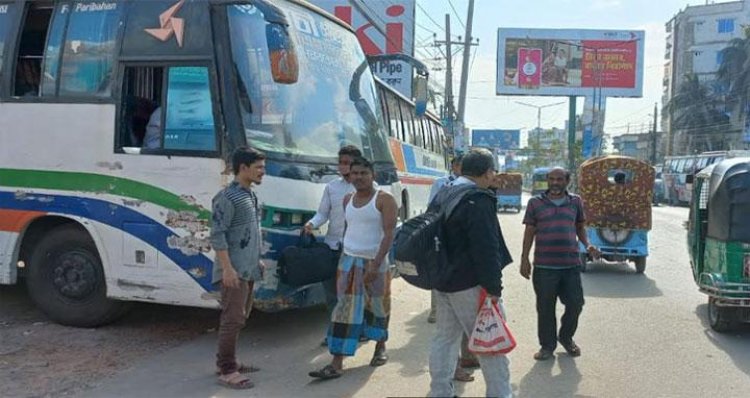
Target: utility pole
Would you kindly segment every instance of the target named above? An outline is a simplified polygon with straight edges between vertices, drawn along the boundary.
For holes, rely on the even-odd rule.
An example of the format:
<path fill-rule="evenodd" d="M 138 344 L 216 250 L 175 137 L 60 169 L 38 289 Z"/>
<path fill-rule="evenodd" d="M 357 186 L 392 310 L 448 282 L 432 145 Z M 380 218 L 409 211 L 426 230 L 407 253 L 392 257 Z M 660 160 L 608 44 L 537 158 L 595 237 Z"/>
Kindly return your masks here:
<path fill-rule="evenodd" d="M 460 122 L 464 122 L 465 109 L 470 59 L 471 52 L 470 50 L 472 45 L 472 31 L 474 7 L 474 0 L 469 0 L 468 8 L 468 12 L 466 24 L 466 29 L 463 47 L 463 57 L 461 81 L 459 94 L 458 119 Z"/>
<path fill-rule="evenodd" d="M 445 17 L 446 23 L 446 39 L 444 44 L 446 45 L 446 82 L 445 86 L 446 96 L 446 112 L 449 120 L 451 121 L 450 126 L 452 130 L 452 122 L 455 114 L 455 110 L 453 102 L 452 79 L 453 79 L 452 72 L 452 50 L 451 46 L 452 42 L 451 38 L 450 15 L 446 13 Z"/>
<path fill-rule="evenodd" d="M 658 103 L 655 103 L 654 110 L 654 115 L 653 113 L 654 120 L 652 136 L 652 145 L 651 162 L 652 166 L 655 166 L 657 162 L 657 153 L 658 135 L 657 131 L 658 131 L 657 127 Z"/>

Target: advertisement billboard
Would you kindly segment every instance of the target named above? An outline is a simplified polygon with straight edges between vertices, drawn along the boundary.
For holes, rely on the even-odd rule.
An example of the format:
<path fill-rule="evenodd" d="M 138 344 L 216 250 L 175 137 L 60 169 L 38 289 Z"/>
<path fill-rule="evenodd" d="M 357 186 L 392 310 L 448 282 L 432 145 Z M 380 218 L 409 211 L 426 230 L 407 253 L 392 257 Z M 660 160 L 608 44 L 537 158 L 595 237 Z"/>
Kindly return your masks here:
<path fill-rule="evenodd" d="M 644 50 L 645 31 L 555 29 L 498 29 L 498 35 L 496 95 L 572 96 L 585 96 L 601 90 L 601 95 L 613 97 L 642 97 Z"/>
<path fill-rule="evenodd" d="M 352 7 L 350 0 L 309 0 L 314 4 L 337 17 L 348 24 L 354 29 L 365 54 L 370 55 L 376 55 L 402 53 L 414 56 L 415 14 L 415 0 L 401 0 L 357 1 L 361 10 L 367 13 L 371 20 L 381 27 L 387 34 L 381 34 L 356 7 Z M 413 69 L 408 63 L 401 61 L 379 61 L 371 65 L 374 74 L 408 98 L 412 98 L 412 83 Z"/>
<path fill-rule="evenodd" d="M 482 147 L 503 150 L 518 149 L 520 146 L 520 130 L 484 129 L 474 129 L 472 132 L 472 146 L 477 147 Z"/>

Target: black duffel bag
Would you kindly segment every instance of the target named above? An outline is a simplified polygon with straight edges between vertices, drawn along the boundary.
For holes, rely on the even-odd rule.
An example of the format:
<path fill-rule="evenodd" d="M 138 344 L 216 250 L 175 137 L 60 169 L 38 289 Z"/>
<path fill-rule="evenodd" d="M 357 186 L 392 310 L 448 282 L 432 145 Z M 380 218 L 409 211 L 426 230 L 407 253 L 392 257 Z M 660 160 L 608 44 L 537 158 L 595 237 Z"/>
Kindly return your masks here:
<path fill-rule="evenodd" d="M 339 253 L 331 249 L 327 244 L 317 241 L 314 236 L 303 233 L 300 237 L 297 245 L 288 247 L 283 250 L 278 261 L 278 265 L 279 275 L 282 283 L 294 287 L 298 287 L 320 282 L 334 278 L 338 267 Z"/>

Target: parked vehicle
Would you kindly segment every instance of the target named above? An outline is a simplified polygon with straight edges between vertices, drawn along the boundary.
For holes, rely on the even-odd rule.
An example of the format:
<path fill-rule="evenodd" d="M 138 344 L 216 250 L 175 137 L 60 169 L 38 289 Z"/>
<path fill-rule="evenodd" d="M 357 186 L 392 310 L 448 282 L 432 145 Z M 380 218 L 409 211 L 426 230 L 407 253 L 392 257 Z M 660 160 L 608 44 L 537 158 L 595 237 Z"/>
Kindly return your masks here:
<path fill-rule="evenodd" d="M 548 189 L 547 182 L 547 175 L 552 168 L 545 167 L 543 168 L 538 168 L 534 169 L 532 176 L 532 189 L 531 193 L 533 197 L 544 192 Z"/>
<path fill-rule="evenodd" d="M 647 163 L 633 158 L 621 156 L 603 156 L 586 161 L 579 167 L 579 191 L 585 203 L 586 229 L 590 243 L 599 248 L 604 259 L 612 261 L 630 261 L 634 262 L 637 273 L 644 273 L 648 254 L 648 232 L 651 228 L 651 206 L 655 173 L 653 168 Z M 580 251 L 582 271 L 586 271 L 588 256 L 586 249 L 581 244 Z"/>
<path fill-rule="evenodd" d="M 693 185 L 692 200 L 688 225 L 688 245 L 690 252 L 693 277 L 701 292 L 708 294 L 708 317 L 711 328 L 721 333 L 730 330 L 739 322 L 750 322 L 750 222 L 750 157 L 724 160 L 699 172 L 692 181 Z"/>
<path fill-rule="evenodd" d="M 523 178 L 520 173 L 496 173 L 496 183 L 497 203 L 498 211 L 502 211 L 514 209 L 518 212 L 520 212 L 522 208 L 522 190 Z"/>

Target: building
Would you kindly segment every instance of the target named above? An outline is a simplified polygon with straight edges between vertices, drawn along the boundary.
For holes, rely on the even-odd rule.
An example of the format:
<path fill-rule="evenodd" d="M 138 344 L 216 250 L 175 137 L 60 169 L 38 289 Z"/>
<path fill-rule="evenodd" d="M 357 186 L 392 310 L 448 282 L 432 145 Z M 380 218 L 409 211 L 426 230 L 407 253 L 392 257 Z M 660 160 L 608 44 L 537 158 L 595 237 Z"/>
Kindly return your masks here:
<path fill-rule="evenodd" d="M 657 142 L 654 143 L 654 135 L 651 133 L 645 133 L 641 134 L 625 134 L 612 137 L 612 144 L 616 154 L 635 158 L 650 163 L 654 155 L 653 150 L 654 144 L 659 148 L 662 134 L 658 132 L 656 138 Z M 657 150 L 656 157 L 657 163 L 663 158 L 661 150 Z"/>
<path fill-rule="evenodd" d="M 532 148 L 537 146 L 541 149 L 548 150 L 560 145 L 567 146 L 567 130 L 555 128 L 549 129 L 542 129 L 536 128 L 528 131 L 528 146 Z"/>
<path fill-rule="evenodd" d="M 666 105 L 676 94 L 684 76 L 688 74 L 696 74 L 701 82 L 710 82 L 714 80 L 721 62 L 721 50 L 725 48 L 733 38 L 744 38 L 743 25 L 750 25 L 750 0 L 744 0 L 693 6 L 688 6 L 676 14 L 666 25 L 666 41 L 662 104 Z M 687 141 L 685 135 L 672 129 L 671 115 L 665 111 L 662 120 L 662 131 L 668 132 L 667 149 L 668 154 L 678 154 L 687 152 Z M 730 147 L 743 145 L 741 134 L 736 134 Z"/>

